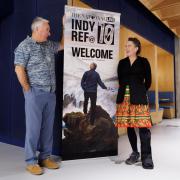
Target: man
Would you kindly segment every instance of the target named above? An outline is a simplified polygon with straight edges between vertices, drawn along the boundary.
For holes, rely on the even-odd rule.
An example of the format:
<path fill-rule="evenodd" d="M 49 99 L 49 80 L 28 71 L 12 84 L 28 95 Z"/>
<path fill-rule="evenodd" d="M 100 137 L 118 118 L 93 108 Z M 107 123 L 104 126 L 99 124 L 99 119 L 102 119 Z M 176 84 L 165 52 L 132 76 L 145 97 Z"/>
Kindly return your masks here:
<path fill-rule="evenodd" d="M 82 78 L 81 82 L 81 86 L 84 91 L 84 105 L 83 110 L 84 114 L 87 114 L 87 109 L 89 97 L 91 101 L 91 110 L 90 121 L 91 125 L 94 125 L 95 117 L 96 104 L 97 96 L 97 87 L 98 83 L 100 85 L 102 89 L 107 89 L 107 88 L 101 80 L 100 75 L 95 71 L 97 67 L 97 64 L 95 63 L 91 63 L 90 66 L 90 70 L 85 72 Z"/>
<path fill-rule="evenodd" d="M 17 75 L 19 81 L 23 89 L 25 100 L 26 129 L 25 148 L 25 155 L 27 164 L 26 169 L 31 173 L 37 175 L 43 174 L 42 166 L 51 169 L 58 169 L 59 165 L 54 161 L 50 157 L 52 151 L 53 137 L 53 127 L 55 111 L 56 100 L 55 91 L 56 87 L 55 76 L 55 59 L 54 55 L 63 48 L 63 38 L 60 44 L 58 43 L 47 40 L 50 35 L 50 30 L 49 21 L 40 17 L 38 17 L 33 20 L 31 27 L 32 31 L 32 36 L 25 39 L 19 45 L 15 50 L 15 71 Z M 39 151 L 39 157 L 36 156 L 36 151 Z"/>

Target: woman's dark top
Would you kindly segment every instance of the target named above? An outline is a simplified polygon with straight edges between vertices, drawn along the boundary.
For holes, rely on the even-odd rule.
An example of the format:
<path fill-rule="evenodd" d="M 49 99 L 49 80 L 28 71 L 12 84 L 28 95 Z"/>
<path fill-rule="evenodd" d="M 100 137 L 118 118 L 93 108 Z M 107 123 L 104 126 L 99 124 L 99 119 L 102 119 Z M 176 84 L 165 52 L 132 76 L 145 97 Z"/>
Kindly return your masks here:
<path fill-rule="evenodd" d="M 151 68 L 149 63 L 147 59 L 139 56 L 137 58 L 132 65 L 131 65 L 130 61 L 128 57 L 123 59 L 119 61 L 118 68 L 118 72 L 119 86 L 117 98 L 117 104 L 122 103 L 124 99 L 126 85 L 129 85 L 130 89 L 130 103 L 133 104 L 140 104 L 147 105 L 148 103 L 147 94 L 147 90 L 150 88 L 151 84 Z"/>

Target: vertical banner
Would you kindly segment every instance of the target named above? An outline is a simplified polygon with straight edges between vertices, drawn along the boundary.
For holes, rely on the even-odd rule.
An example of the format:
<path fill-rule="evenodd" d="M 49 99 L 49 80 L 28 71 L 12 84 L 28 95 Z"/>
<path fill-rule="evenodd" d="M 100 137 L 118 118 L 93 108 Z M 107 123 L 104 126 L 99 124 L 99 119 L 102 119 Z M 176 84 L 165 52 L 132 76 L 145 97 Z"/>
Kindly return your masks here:
<path fill-rule="evenodd" d="M 119 44 L 120 14 L 118 13 L 103 11 L 92 9 L 87 9 L 68 6 L 65 6 L 65 24 L 64 37 L 65 41 L 64 48 L 64 69 L 63 92 L 63 132 L 62 143 L 63 159 L 71 159 L 112 155 L 117 155 L 117 130 L 114 125 L 114 119 L 116 108 L 116 97 L 118 85 L 117 76 L 117 66 L 119 58 Z"/>

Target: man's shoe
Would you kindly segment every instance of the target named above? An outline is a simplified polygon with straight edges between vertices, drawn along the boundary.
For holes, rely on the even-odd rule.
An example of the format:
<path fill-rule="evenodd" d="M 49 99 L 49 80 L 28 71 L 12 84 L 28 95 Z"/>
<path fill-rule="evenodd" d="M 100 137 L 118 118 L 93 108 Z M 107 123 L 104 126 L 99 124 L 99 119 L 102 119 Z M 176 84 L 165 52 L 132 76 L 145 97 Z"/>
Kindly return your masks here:
<path fill-rule="evenodd" d="M 60 167 L 58 163 L 53 160 L 49 158 L 46 159 L 41 161 L 40 160 L 39 164 L 41 167 L 45 167 L 49 169 L 59 169 Z"/>
<path fill-rule="evenodd" d="M 138 153 L 140 152 L 132 152 L 130 156 L 125 162 L 126 164 L 130 165 L 134 164 L 139 161 L 140 154 Z"/>
<path fill-rule="evenodd" d="M 29 164 L 31 165 L 27 165 L 26 168 L 27 171 L 34 175 L 39 175 L 43 174 L 43 169 L 37 164 Z"/>

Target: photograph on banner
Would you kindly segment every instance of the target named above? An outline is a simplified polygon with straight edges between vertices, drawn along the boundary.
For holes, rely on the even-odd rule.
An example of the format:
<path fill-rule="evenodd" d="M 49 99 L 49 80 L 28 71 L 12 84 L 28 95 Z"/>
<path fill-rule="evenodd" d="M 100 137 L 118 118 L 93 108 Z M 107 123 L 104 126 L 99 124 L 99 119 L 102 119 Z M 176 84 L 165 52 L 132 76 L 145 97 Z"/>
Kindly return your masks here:
<path fill-rule="evenodd" d="M 109 155 L 117 153 L 117 130 L 114 124 L 114 120 L 116 109 L 116 97 L 118 88 L 117 73 L 117 68 L 119 57 L 119 46 L 120 14 L 112 12 L 80 8 L 69 6 L 65 6 L 65 24 L 64 37 L 65 41 L 64 48 L 64 66 L 63 89 L 63 138 L 63 156 L 66 158 L 82 158 L 93 154 L 96 156 L 103 155 Z"/>

